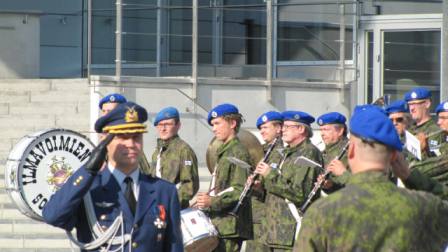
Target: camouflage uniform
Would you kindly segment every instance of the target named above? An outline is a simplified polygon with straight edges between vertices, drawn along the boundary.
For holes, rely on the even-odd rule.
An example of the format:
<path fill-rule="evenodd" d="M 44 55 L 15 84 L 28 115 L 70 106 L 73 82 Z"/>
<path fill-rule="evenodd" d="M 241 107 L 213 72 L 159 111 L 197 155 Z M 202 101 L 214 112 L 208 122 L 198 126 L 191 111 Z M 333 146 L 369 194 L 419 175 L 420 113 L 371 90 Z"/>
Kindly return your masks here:
<path fill-rule="evenodd" d="M 310 207 L 303 218 L 301 230 L 294 251 L 306 252 L 311 251 L 440 251 L 445 248 L 448 235 L 448 204 L 437 197 L 423 192 L 415 192 L 394 186 L 382 172 L 369 171 L 352 175 L 345 188 L 325 198 L 319 200 Z"/>
<path fill-rule="evenodd" d="M 253 227 L 254 239 L 246 241 L 246 251 L 252 251 L 257 252 L 270 251 L 268 247 L 263 243 L 262 238 L 262 234 L 267 230 L 263 230 L 261 226 L 261 221 L 268 216 L 265 212 L 265 205 L 264 205 L 266 193 L 263 188 L 263 192 L 252 191 L 252 198 L 251 196 L 252 207 Z M 281 151 L 283 148 L 283 142 L 280 138 L 276 142 L 265 163 L 269 164 L 272 167 L 277 168 L 281 158 Z M 263 144 L 264 154 L 268 151 L 271 146 L 270 142 Z"/>
<path fill-rule="evenodd" d="M 282 163 L 278 168 L 272 170 L 264 179 L 264 185 L 267 192 L 265 203 L 265 211 L 270 217 L 262 219 L 262 227 L 264 231 L 263 239 L 266 245 L 275 250 L 291 250 L 294 244 L 296 228 L 296 221 L 290 210 L 285 200 L 286 199 L 294 204 L 298 210 L 304 202 L 312 189 L 319 173 L 319 169 L 313 166 L 300 166 L 294 163 L 298 157 L 304 156 L 322 165 L 322 157 L 320 152 L 311 142 L 308 138 L 295 147 L 286 147 L 283 152 Z"/>
<path fill-rule="evenodd" d="M 155 177 L 156 175 L 156 168 L 157 158 L 160 151 L 160 156 L 161 178 L 175 184 L 178 189 L 178 192 L 181 208 L 184 209 L 189 207 L 189 202 L 197 192 L 199 188 L 199 182 L 197 158 L 192 148 L 177 135 L 167 140 L 157 139 L 157 146 L 152 156 L 152 162 L 150 169 L 147 173 Z"/>
<path fill-rule="evenodd" d="M 421 173 L 447 186 L 448 186 L 448 142 L 446 141 L 446 137 L 443 137 L 443 141 L 439 143 L 436 151 L 432 152 L 433 155 L 427 156 L 420 161 L 415 158 L 409 159 L 406 160 L 410 161 L 410 170 L 417 170 Z M 437 135 L 440 137 L 443 136 L 447 133 L 443 132 Z"/>
<path fill-rule="evenodd" d="M 444 200 L 448 200 L 448 187 L 427 176 L 426 176 L 421 173 L 416 169 L 415 169 L 413 170 L 412 170 L 409 176 L 404 183 L 406 187 L 407 188 L 411 189 L 416 190 L 426 191 L 438 196 Z"/>
<path fill-rule="evenodd" d="M 327 145 L 322 152 L 322 156 L 324 161 L 325 167 L 327 167 L 329 163 L 340 155 L 343 149 L 348 143 L 348 137 L 343 137 L 335 143 Z M 335 191 L 341 188 L 345 185 L 348 180 L 350 176 L 350 168 L 349 168 L 346 154 L 345 153 L 341 160 L 347 169 L 348 170 L 338 177 L 331 173 L 330 172 L 329 179 L 333 184 L 331 188 L 325 190 L 326 193 L 330 193 Z"/>
<path fill-rule="evenodd" d="M 233 157 L 251 164 L 252 162 L 248 151 L 237 138 L 235 138 L 217 148 L 217 159 L 214 192 L 216 196 L 211 197 L 211 205 L 209 210 L 209 214 L 212 222 L 218 230 L 220 239 L 218 247 L 215 251 L 238 251 L 238 244 L 245 239 L 251 239 L 253 235 L 252 229 L 251 203 L 247 199 L 239 209 L 236 217 L 229 214 L 233 209 L 238 201 L 248 176 L 249 171 L 243 168 L 237 166 L 229 161 L 227 157 Z M 224 192 L 220 196 L 219 193 L 231 187 L 233 191 Z"/>
<path fill-rule="evenodd" d="M 415 135 L 422 132 L 426 135 L 428 135 L 435 132 L 440 131 L 440 129 L 436 123 L 435 124 L 434 120 L 431 119 L 419 126 L 415 125 L 409 129 L 409 132 Z M 439 133 L 431 136 L 427 139 L 429 150 L 432 151 L 439 149 L 440 145 L 444 142 L 446 142 L 445 135 L 444 131 Z M 422 153 L 422 159 L 424 159 L 432 155 L 426 153 Z"/>

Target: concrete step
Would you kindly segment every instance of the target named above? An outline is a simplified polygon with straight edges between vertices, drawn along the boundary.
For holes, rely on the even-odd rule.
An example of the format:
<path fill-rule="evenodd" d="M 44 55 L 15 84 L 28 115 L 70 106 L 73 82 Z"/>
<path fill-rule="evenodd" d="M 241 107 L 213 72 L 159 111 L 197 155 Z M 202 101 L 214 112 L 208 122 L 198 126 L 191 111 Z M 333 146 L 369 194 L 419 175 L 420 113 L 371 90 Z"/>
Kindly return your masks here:
<path fill-rule="evenodd" d="M 7 137 L 7 134 L 2 134 L 3 131 L 10 129 L 22 132 L 27 132 L 31 129 L 32 130 L 37 128 L 50 127 L 55 125 L 56 119 L 56 115 L 52 114 L 40 114 L 37 108 L 36 113 L 27 115 L 16 114 L 14 115 L 6 115 L 8 116 L 2 115 L 0 117 L 0 121 L 4 121 L 9 123 L 4 124 L 0 124 L 0 134 L 1 132 L 0 138 Z M 12 136 L 7 138 L 13 138 Z"/>
<path fill-rule="evenodd" d="M 90 92 L 88 88 L 84 89 L 86 90 L 79 90 L 79 92 L 73 92 L 68 95 L 66 90 L 43 91 L 41 91 L 31 92 L 30 97 L 30 102 L 44 102 L 48 101 L 57 102 L 78 102 L 80 99 L 80 97 L 86 96 L 86 98 L 89 98 L 89 92 Z"/>
<path fill-rule="evenodd" d="M 87 79 L 49 79 L 51 80 L 46 80 L 51 82 L 51 90 L 68 92 L 75 93 L 82 93 L 89 92 L 89 85 Z M 90 97 L 88 96 L 85 98 L 87 99 Z"/>
<path fill-rule="evenodd" d="M 79 109 L 80 104 L 76 101 L 68 102 L 55 102 L 43 101 L 41 102 L 34 102 L 15 104 L 9 108 L 9 113 L 12 115 L 31 115 L 39 113 L 40 114 L 50 114 L 59 115 L 77 113 Z M 1 103 L 0 106 L 0 114 L 2 110 Z"/>
<path fill-rule="evenodd" d="M 17 104 L 30 102 L 30 95 L 31 95 L 30 91 L 17 91 L 1 90 L 0 93 L 0 101 L 3 103 L 8 103 L 11 105 Z"/>
<path fill-rule="evenodd" d="M 7 251 L 4 249 L 17 249 L 13 251 L 36 251 L 36 249 L 41 249 L 41 251 L 50 251 L 47 249 L 53 249 L 57 251 L 79 251 L 79 249 L 75 248 L 67 238 L 55 238 L 54 235 L 50 235 L 47 237 L 38 238 L 40 237 L 35 238 L 19 235 L 14 235 L 8 236 L 2 235 L 0 238 L 0 251 Z M 22 250 L 24 249 L 30 249 L 28 250 Z"/>
<path fill-rule="evenodd" d="M 30 81 L 31 80 L 17 79 L 3 79 L 0 83 L 0 90 L 5 91 L 14 91 L 18 92 L 23 91 L 27 92 L 30 91 L 47 91 L 51 89 L 51 80 L 45 79 L 34 79 Z"/>

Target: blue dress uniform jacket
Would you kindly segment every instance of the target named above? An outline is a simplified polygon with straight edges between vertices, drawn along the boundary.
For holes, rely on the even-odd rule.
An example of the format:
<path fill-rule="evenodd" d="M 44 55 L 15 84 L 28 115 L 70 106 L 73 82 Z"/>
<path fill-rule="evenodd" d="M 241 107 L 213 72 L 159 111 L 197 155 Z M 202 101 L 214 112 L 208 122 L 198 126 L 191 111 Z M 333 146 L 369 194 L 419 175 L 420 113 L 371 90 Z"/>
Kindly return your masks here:
<path fill-rule="evenodd" d="M 180 207 L 176 189 L 174 185 L 161 179 L 153 178 L 140 173 L 139 180 L 139 195 L 135 217 L 133 216 L 118 182 L 108 169 L 104 169 L 97 176 L 93 176 L 81 166 L 69 179 L 50 199 L 43 211 L 43 219 L 49 224 L 68 230 L 77 229 L 78 240 L 85 243 L 91 241 L 92 237 L 84 209 L 83 197 L 86 193 L 90 192 L 96 216 L 100 225 L 105 228 L 110 226 L 122 211 L 126 234 L 132 233 L 132 244 L 126 243 L 124 251 L 137 251 L 141 252 L 154 251 L 183 251 L 183 244 L 180 226 Z M 157 217 L 161 217 L 160 204 L 165 210 L 166 227 L 158 228 L 155 224 Z"/>

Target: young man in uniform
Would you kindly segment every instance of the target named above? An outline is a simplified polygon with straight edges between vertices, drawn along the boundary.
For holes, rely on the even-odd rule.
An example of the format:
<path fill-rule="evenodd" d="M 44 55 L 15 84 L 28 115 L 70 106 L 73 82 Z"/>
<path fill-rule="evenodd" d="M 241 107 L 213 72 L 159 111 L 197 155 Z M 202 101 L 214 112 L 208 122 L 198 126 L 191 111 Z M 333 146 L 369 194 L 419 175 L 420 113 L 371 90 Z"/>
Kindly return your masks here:
<path fill-rule="evenodd" d="M 218 246 L 214 251 L 224 252 L 239 251 L 243 240 L 252 239 L 252 226 L 251 207 L 250 200 L 245 200 L 238 212 L 231 214 L 238 201 L 250 171 L 237 165 L 230 159 L 237 159 L 245 162 L 250 165 L 252 162 L 248 151 L 240 141 L 237 136 L 242 120 L 242 116 L 239 112 L 237 107 L 231 104 L 226 103 L 214 107 L 208 114 L 208 124 L 213 127 L 213 132 L 217 140 L 224 142 L 217 150 L 217 162 L 214 169 L 209 193 L 198 193 L 197 200 L 197 207 L 208 211 L 211 220 L 219 232 L 219 242 Z"/>
<path fill-rule="evenodd" d="M 320 152 L 311 142 L 312 132 L 310 124 L 314 122 L 314 118 L 310 115 L 304 112 L 298 111 L 286 111 L 282 113 L 284 120 L 282 130 L 282 139 L 287 145 L 283 151 L 281 160 L 278 166 L 274 168 L 264 162 L 260 162 L 257 166 L 255 172 L 263 177 L 264 187 L 267 193 L 265 203 L 265 212 L 271 216 L 262 220 L 262 226 L 263 230 L 267 230 L 264 236 L 264 243 L 269 247 L 271 251 L 291 251 L 295 242 L 300 216 L 299 210 L 312 190 L 320 169 L 316 165 L 310 164 L 303 164 L 296 161 L 299 157 L 303 156 L 322 166 L 322 157 Z"/>
<path fill-rule="evenodd" d="M 168 107 L 161 110 L 156 116 L 154 121 L 154 125 L 157 129 L 159 136 L 156 148 L 152 155 L 152 164 L 148 173 L 152 175 L 166 180 L 175 184 L 178 192 L 181 208 L 184 209 L 189 207 L 189 202 L 197 192 L 199 188 L 199 182 L 197 158 L 195 153 L 191 147 L 183 140 L 178 135 L 181 125 L 178 109 L 172 107 Z"/>
<path fill-rule="evenodd" d="M 274 167 L 277 167 L 281 158 L 281 151 L 283 147 L 283 142 L 281 139 L 283 117 L 281 113 L 276 111 L 269 111 L 259 116 L 256 123 L 256 126 L 259 130 L 264 143 L 263 148 L 265 154 L 265 158 L 264 162 Z M 253 221 L 254 239 L 246 242 L 246 251 L 255 251 L 257 252 L 270 251 L 268 247 L 263 243 L 262 235 L 269 230 L 263 230 L 261 227 L 261 221 L 270 215 L 265 213 L 264 201 L 266 193 L 261 181 L 262 180 L 256 179 L 252 187 L 252 213 Z M 248 181 L 249 183 L 253 181 Z"/>
<path fill-rule="evenodd" d="M 341 160 L 332 161 L 336 159 L 341 153 L 348 141 L 347 134 L 346 120 L 345 116 L 337 112 L 329 112 L 318 117 L 317 122 L 320 127 L 320 131 L 322 139 L 325 144 L 325 148 L 322 152 L 325 167 L 328 171 L 332 171 L 329 177 L 325 182 L 323 186 L 326 193 L 331 193 L 343 187 L 347 181 L 350 175 L 350 170 L 346 168 L 348 165 L 346 155 L 343 156 Z"/>
<path fill-rule="evenodd" d="M 91 227 L 100 227 L 102 234 L 110 228 L 116 228 L 117 234 L 98 244 L 89 251 L 106 251 L 122 250 L 127 252 L 134 251 L 183 251 L 183 244 L 180 226 L 180 208 L 175 186 L 169 182 L 140 173 L 138 167 L 138 158 L 143 148 L 143 133 L 147 132 L 145 122 L 147 118 L 147 112 L 143 107 L 131 102 L 119 104 L 114 110 L 96 120 L 95 129 L 98 133 L 107 134 L 103 141 L 93 150 L 90 159 L 70 177 L 66 183 L 50 199 L 43 211 L 43 217 L 45 222 L 69 231 L 76 227 L 78 241 L 85 243 L 93 243 L 100 242 L 93 237 L 98 237 L 98 230 L 93 231 Z M 107 154 L 107 168 L 100 170 L 105 158 Z M 119 226 L 112 225 L 118 219 Z M 95 220 L 90 224 L 92 216 Z"/>
<path fill-rule="evenodd" d="M 399 137 L 392 123 L 384 112 L 378 108 L 371 105 L 365 105 L 356 107 L 350 122 L 350 143 L 348 151 L 348 161 L 352 171 L 352 176 L 344 188 L 332 194 L 313 203 L 303 217 L 302 226 L 294 251 L 306 252 L 311 251 L 441 251 L 445 248 L 448 235 L 448 204 L 436 196 L 427 193 L 411 191 L 396 186 L 389 181 L 387 174 L 392 161 L 395 160 L 402 147 Z"/>
<path fill-rule="evenodd" d="M 114 93 L 107 95 L 100 100 L 99 105 L 101 117 L 108 113 L 115 108 L 119 104 L 127 102 L 126 98 L 122 95 L 117 93 Z"/>

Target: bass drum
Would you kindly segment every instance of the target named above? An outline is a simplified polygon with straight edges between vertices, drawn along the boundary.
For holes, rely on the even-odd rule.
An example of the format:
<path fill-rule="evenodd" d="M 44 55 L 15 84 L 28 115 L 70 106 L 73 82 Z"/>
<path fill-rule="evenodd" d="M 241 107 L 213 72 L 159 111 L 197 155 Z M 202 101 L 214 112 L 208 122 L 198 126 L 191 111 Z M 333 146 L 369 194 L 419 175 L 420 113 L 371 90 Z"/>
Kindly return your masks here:
<path fill-rule="evenodd" d="M 79 167 L 86 163 L 94 146 L 92 142 L 83 135 L 71 130 L 63 129 L 48 129 L 24 136 L 14 147 L 10 153 L 6 163 L 5 172 L 5 185 L 7 193 L 20 211 L 25 215 L 35 220 L 42 221 L 42 210 L 52 194 L 56 192 Z"/>

